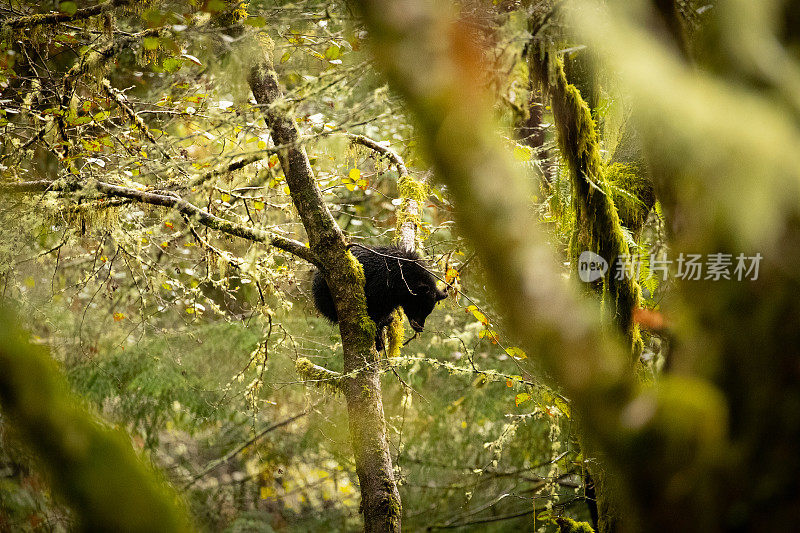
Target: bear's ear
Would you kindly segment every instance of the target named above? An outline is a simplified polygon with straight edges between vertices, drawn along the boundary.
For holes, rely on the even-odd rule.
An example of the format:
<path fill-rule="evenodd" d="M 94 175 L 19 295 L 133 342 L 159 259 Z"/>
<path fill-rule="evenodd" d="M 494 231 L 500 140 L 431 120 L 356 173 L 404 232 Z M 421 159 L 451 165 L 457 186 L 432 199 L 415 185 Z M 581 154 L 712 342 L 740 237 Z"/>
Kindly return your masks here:
<path fill-rule="evenodd" d="M 442 290 L 436 289 L 436 301 L 438 301 L 446 299 L 448 295 L 446 291 Z"/>

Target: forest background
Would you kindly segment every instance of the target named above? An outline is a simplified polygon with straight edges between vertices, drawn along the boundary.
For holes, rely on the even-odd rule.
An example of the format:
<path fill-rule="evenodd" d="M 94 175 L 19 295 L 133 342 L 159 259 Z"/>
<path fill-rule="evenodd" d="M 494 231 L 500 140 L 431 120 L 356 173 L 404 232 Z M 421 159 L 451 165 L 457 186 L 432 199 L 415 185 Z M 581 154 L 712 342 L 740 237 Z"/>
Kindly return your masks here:
<path fill-rule="evenodd" d="M 0 531 L 76 529 L 258 531 L 541 530 L 586 531 L 791 529 L 800 515 L 800 386 L 797 291 L 800 75 L 797 2 L 693 1 L 346 2 L 108 1 L 98 3 L 10 1 L 0 6 L 0 285 L 3 311 L 0 358 Z M 433 311 L 419 336 L 397 315 L 386 353 L 374 352 L 374 326 L 365 316 L 362 272 L 347 250 L 392 242 L 422 252 L 451 296 Z M 320 317 L 310 300 L 312 269 L 324 271 L 341 317 L 339 328 Z M 586 250 L 607 261 L 606 276 L 584 284 L 580 267 Z"/>

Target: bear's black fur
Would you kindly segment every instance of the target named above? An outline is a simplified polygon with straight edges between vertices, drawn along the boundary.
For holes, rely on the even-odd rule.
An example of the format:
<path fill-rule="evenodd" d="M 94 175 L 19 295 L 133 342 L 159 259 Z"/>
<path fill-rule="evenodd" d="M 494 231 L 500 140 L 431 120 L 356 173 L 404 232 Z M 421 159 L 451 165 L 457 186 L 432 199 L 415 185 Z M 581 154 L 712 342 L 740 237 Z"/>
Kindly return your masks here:
<path fill-rule="evenodd" d="M 391 323 L 393 311 L 398 307 L 402 308 L 412 327 L 417 332 L 423 331 L 425 321 L 437 302 L 447 297 L 447 293 L 437 288 L 435 279 L 426 269 L 427 265 L 416 252 L 405 251 L 395 246 L 384 246 L 369 248 L 354 245 L 351 251 L 363 266 L 365 278 L 365 291 L 368 315 L 377 325 L 376 348 L 382 350 L 383 329 Z M 317 270 L 313 279 L 312 290 L 315 304 L 320 313 L 334 323 L 338 321 L 335 306 L 327 284 L 321 272 Z"/>

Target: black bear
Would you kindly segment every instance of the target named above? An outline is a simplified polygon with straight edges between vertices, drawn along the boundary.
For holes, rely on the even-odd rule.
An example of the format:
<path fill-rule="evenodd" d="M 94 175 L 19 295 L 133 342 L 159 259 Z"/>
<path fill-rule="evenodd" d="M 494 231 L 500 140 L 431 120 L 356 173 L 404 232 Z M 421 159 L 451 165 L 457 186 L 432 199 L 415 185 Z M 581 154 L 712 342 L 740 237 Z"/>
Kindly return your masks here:
<path fill-rule="evenodd" d="M 415 332 L 423 331 L 425 321 L 437 302 L 446 298 L 448 293 L 437 288 L 435 277 L 426 269 L 427 265 L 416 252 L 404 250 L 395 246 L 384 246 L 369 248 L 355 245 L 351 250 L 356 259 L 363 265 L 365 280 L 365 291 L 368 315 L 377 325 L 376 348 L 381 351 L 383 343 L 383 329 L 391 323 L 393 310 L 401 306 Z M 317 270 L 313 279 L 312 290 L 315 304 L 320 313 L 334 323 L 338 321 L 335 306 L 327 284 L 321 272 Z"/>

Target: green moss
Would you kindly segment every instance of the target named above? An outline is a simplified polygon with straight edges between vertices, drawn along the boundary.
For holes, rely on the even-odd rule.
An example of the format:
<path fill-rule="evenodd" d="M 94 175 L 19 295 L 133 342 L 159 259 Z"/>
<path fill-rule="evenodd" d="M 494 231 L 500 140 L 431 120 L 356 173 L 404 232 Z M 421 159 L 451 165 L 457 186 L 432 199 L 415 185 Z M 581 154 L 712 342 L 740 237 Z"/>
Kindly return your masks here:
<path fill-rule="evenodd" d="M 572 519 L 565 517 L 561 517 L 556 520 L 559 527 L 559 533 L 594 533 L 593 529 L 587 522 L 578 522 Z"/>
<path fill-rule="evenodd" d="M 296 360 L 295 365 L 296 372 L 307 382 L 312 382 L 315 386 L 325 389 L 334 394 L 342 391 L 342 375 L 338 373 L 314 364 L 307 358 L 301 357 Z"/>
<path fill-rule="evenodd" d="M 558 59 L 553 62 L 552 83 L 550 90 L 552 97 L 552 107 L 558 132 L 559 145 L 570 172 L 576 221 L 575 230 L 570 242 L 573 264 L 577 265 L 577 255 L 586 250 L 591 250 L 607 260 L 612 267 L 620 256 L 629 256 L 630 252 L 622 226 L 620 215 L 614 202 L 613 189 L 604 177 L 605 166 L 600 155 L 597 129 L 589 108 L 576 87 L 567 81 L 562 61 Z M 640 291 L 636 280 L 627 277 L 619 281 L 611 270 L 604 279 L 602 288 L 602 300 L 604 306 L 630 340 L 633 354 L 640 354 L 642 342 L 638 328 L 632 323 L 632 312 L 640 303 Z"/>
<path fill-rule="evenodd" d="M 360 322 L 360 328 L 363 334 L 369 338 L 374 339 L 377 333 L 377 327 L 374 321 L 368 316 L 364 316 Z"/>
<path fill-rule="evenodd" d="M 408 175 L 399 180 L 398 187 L 398 192 L 401 198 L 406 199 L 415 200 L 420 203 L 424 202 L 427 198 L 429 194 L 429 189 L 426 184 L 415 179 L 409 175 Z"/>
<path fill-rule="evenodd" d="M 403 319 L 404 314 L 400 309 L 396 309 L 393 313 L 393 317 L 392 321 L 387 329 L 387 349 L 388 357 L 394 358 L 400 356 L 405 334 Z"/>

